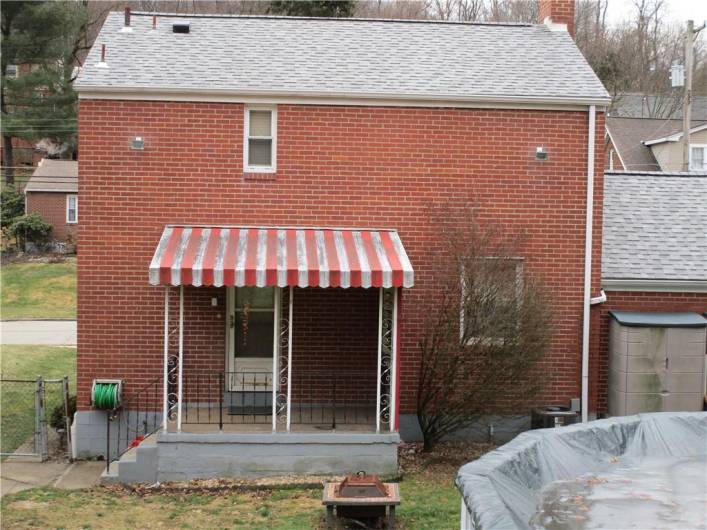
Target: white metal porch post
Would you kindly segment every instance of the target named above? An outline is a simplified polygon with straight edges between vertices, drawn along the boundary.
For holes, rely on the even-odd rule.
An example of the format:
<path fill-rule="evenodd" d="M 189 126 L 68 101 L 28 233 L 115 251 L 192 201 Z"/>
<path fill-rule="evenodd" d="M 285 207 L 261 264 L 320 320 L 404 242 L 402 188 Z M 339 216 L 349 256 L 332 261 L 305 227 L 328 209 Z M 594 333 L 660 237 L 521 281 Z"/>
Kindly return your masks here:
<path fill-rule="evenodd" d="M 274 291 L 274 318 L 273 341 L 273 351 L 272 374 L 271 384 L 272 390 L 272 431 L 276 433 L 277 427 L 277 392 L 280 381 L 278 369 L 278 362 L 280 346 L 280 327 L 281 305 L 281 291 L 277 287 Z"/>
<path fill-rule="evenodd" d="M 397 400 L 397 354 L 398 346 L 397 342 L 398 324 L 398 302 L 399 288 L 395 287 L 393 291 L 393 326 L 391 332 L 391 344 L 392 358 L 390 384 L 390 418 L 389 425 L 391 433 L 395 431 L 396 406 Z"/>
<path fill-rule="evenodd" d="M 377 374 L 377 380 L 376 415 L 376 433 L 380 432 L 381 397 L 382 360 L 383 334 L 383 288 L 379 288 L 379 313 L 378 336 L 378 351 Z"/>
<path fill-rule="evenodd" d="M 291 379 L 292 357 L 292 341 L 293 319 L 293 286 L 289 286 L 289 290 L 288 305 L 289 303 L 288 316 L 288 354 L 287 377 L 287 431 L 290 432 L 291 418 Z"/>
<path fill-rule="evenodd" d="M 183 328 L 184 306 L 184 286 L 180 284 L 179 301 L 179 334 L 178 357 L 178 385 L 177 408 L 177 431 L 181 433 L 182 419 L 183 382 Z"/>
<path fill-rule="evenodd" d="M 169 412 L 168 407 L 168 379 L 169 347 L 169 287 L 165 287 L 164 306 L 164 330 L 163 379 L 163 429 L 167 431 L 168 416 Z"/>

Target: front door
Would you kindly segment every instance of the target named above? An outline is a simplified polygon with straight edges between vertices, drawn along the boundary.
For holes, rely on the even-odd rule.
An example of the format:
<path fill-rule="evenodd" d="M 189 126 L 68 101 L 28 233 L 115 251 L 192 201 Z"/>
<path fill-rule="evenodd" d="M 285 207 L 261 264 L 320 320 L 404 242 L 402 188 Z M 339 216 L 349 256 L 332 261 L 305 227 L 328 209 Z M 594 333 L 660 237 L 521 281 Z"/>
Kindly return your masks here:
<path fill-rule="evenodd" d="M 245 394 L 272 392 L 273 372 L 273 357 L 276 353 L 277 297 L 276 289 L 272 287 L 236 287 L 229 291 L 229 345 L 227 355 L 227 389 L 232 392 L 241 392 Z"/>

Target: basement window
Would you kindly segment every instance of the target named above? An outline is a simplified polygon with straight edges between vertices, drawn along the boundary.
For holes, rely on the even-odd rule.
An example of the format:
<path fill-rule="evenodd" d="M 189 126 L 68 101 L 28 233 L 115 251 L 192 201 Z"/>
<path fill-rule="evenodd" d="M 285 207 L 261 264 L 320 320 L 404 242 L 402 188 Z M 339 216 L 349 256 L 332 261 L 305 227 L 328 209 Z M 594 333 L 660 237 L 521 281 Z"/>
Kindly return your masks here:
<path fill-rule="evenodd" d="M 245 109 L 244 124 L 244 172 L 262 173 L 275 172 L 276 168 L 276 146 L 277 112 L 275 108 L 251 107 Z"/>
<path fill-rule="evenodd" d="M 78 195 L 67 195 L 66 200 L 66 224 L 76 224 L 78 221 Z"/>

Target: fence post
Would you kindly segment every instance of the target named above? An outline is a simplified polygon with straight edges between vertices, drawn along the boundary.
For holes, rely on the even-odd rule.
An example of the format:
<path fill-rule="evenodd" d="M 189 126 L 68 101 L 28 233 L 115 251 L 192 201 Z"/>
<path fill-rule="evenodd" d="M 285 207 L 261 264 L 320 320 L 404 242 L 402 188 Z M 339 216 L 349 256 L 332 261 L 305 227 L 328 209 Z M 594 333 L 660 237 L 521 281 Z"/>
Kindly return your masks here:
<path fill-rule="evenodd" d="M 224 380 L 225 374 L 221 371 L 219 374 L 219 431 L 223 431 L 223 401 L 225 397 L 225 391 L 224 393 L 225 387 Z"/>
<path fill-rule="evenodd" d="M 38 376 L 36 382 L 36 425 L 37 431 L 35 441 L 36 450 L 43 462 L 46 459 L 48 450 L 47 449 L 46 421 L 45 414 L 45 386 L 43 378 L 44 377 Z"/>
<path fill-rule="evenodd" d="M 69 405 L 69 386 L 68 377 L 64 376 L 62 379 L 62 389 L 64 408 L 66 430 L 66 434 L 67 452 L 69 456 L 69 460 L 73 460 L 73 456 L 71 434 L 71 423 Z"/>
<path fill-rule="evenodd" d="M 106 434 L 107 432 L 106 441 L 106 454 L 105 458 L 106 462 L 106 474 L 108 474 L 110 470 L 110 465 L 111 461 L 110 456 L 110 424 L 111 420 L 110 415 L 110 411 L 106 411 Z"/>

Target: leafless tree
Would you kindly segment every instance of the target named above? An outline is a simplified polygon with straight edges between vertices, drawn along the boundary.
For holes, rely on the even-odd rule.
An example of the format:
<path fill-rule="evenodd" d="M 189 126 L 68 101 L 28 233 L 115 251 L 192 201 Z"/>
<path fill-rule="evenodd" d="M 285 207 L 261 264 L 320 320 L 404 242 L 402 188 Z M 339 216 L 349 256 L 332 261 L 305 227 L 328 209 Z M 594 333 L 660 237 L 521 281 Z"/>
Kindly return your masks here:
<path fill-rule="evenodd" d="M 429 450 L 443 438 L 471 424 L 483 415 L 510 412 L 529 406 L 542 388 L 541 361 L 548 350 L 551 338 L 551 317 L 550 306 L 538 279 L 522 269 L 519 238 L 507 236 L 494 226 L 481 222 L 473 209 L 464 208 L 460 216 L 445 208 L 435 208 L 432 214 L 439 231 L 444 237 L 436 255 L 437 286 L 423 305 L 426 316 L 419 348 L 422 361 L 419 375 L 417 397 L 417 416 L 422 430 L 425 450 Z"/>

